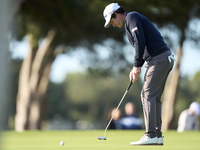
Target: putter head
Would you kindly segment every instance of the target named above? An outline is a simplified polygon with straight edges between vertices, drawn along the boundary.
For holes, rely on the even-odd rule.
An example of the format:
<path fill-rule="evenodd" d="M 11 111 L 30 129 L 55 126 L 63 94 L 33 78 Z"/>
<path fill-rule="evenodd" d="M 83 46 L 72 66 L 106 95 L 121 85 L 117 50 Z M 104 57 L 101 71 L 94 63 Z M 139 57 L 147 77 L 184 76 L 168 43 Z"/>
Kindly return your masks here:
<path fill-rule="evenodd" d="M 106 140 L 106 137 L 98 137 L 99 140 Z"/>

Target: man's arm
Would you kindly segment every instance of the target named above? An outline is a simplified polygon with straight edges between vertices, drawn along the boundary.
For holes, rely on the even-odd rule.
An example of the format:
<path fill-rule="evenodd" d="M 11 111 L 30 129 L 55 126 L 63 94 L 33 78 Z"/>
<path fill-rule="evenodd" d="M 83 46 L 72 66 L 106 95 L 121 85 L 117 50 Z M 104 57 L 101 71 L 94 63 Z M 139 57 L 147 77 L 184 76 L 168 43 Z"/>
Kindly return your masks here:
<path fill-rule="evenodd" d="M 144 63 L 143 56 L 145 48 L 145 40 L 144 31 L 142 26 L 140 14 L 136 12 L 132 12 L 127 15 L 127 22 L 126 20 L 128 30 L 131 35 L 129 34 L 131 36 L 128 36 L 130 42 L 133 46 L 135 48 L 135 52 L 134 67 L 142 67 L 142 66 Z"/>

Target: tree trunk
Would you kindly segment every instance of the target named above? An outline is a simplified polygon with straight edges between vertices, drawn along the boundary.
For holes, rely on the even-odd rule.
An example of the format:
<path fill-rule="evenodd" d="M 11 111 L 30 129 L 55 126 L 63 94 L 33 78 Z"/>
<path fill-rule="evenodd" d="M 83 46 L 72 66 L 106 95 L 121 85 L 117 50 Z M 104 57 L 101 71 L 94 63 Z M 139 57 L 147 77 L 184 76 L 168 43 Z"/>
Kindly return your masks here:
<path fill-rule="evenodd" d="M 48 87 L 49 81 L 49 77 L 48 79 L 51 70 L 51 66 L 55 58 L 56 57 L 49 57 L 52 58 L 48 60 L 48 64 L 46 64 L 42 74 L 41 77 L 37 90 L 37 91 L 32 93 L 31 103 L 30 104 L 30 108 L 29 123 L 29 129 L 41 129 L 42 114 L 43 114 L 44 107 L 44 103 L 46 96 L 46 92 Z"/>
<path fill-rule="evenodd" d="M 28 56 L 24 59 L 21 70 L 20 71 L 19 88 L 17 98 L 16 114 L 15 119 L 15 130 L 18 131 L 22 131 L 26 129 L 39 129 L 40 125 L 41 113 L 41 109 L 42 109 L 41 105 L 44 99 L 48 85 L 49 80 L 49 76 L 51 65 L 56 56 L 55 57 L 50 46 L 53 40 L 55 35 L 55 31 L 51 30 L 41 44 L 41 45 L 36 52 L 31 46 L 30 48 Z"/>
<path fill-rule="evenodd" d="M 16 107 L 15 124 L 15 130 L 18 131 L 22 131 L 26 128 L 27 124 L 28 113 L 29 101 L 30 90 L 29 89 L 29 80 L 31 72 L 32 64 L 33 48 L 31 47 L 30 46 L 28 55 L 25 57 L 21 67 L 20 74 L 18 91 L 17 98 Z"/>
<path fill-rule="evenodd" d="M 164 93 L 163 100 L 162 117 L 162 130 L 165 131 L 169 129 L 170 122 L 172 121 L 174 112 L 174 106 L 176 98 L 176 95 L 178 87 L 180 71 L 180 65 L 183 52 L 182 45 L 182 43 L 178 50 L 177 56 L 176 65 L 169 79 L 169 81 L 167 85 L 166 84 L 166 89 Z"/>

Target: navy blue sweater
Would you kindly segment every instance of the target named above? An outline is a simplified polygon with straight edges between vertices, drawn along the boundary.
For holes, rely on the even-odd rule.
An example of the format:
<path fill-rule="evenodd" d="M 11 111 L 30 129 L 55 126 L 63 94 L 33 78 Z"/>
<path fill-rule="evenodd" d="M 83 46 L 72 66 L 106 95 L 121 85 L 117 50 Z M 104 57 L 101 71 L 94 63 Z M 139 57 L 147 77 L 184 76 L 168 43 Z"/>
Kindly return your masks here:
<path fill-rule="evenodd" d="M 137 12 L 128 12 L 125 19 L 125 28 L 127 36 L 131 44 L 135 49 L 135 53 L 134 64 L 135 67 L 142 67 L 142 66 L 147 59 L 151 57 L 156 56 L 164 52 L 165 51 L 169 50 L 168 46 L 167 46 L 162 37 L 160 33 L 156 28 L 146 17 L 142 15 Z"/>

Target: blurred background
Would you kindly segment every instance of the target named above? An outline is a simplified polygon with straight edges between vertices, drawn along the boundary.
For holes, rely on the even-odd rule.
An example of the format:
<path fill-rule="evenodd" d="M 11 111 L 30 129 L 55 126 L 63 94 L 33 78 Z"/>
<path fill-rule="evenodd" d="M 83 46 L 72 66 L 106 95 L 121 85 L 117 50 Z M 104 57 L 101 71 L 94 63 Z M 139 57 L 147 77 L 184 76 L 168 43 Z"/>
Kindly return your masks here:
<path fill-rule="evenodd" d="M 1 129 L 21 131 L 28 130 L 39 130 L 100 129 L 105 128 L 110 116 L 109 111 L 117 106 L 129 83 L 129 73 L 133 65 L 134 53 L 134 49 L 129 43 L 125 34 L 125 30 L 111 27 L 107 29 L 103 28 L 104 24 L 103 11 L 106 5 L 112 2 L 117 2 L 128 11 L 136 11 L 144 15 L 151 20 L 161 33 L 172 51 L 176 54 L 176 63 L 172 72 L 168 80 L 163 98 L 163 130 L 176 129 L 180 113 L 190 105 L 194 101 L 200 102 L 200 63 L 199 59 L 200 53 L 200 0 L 166 0 L 118 0 L 114 1 L 108 0 L 19 0 L 0 0 L 0 12 L 1 19 L 0 24 L 1 60 L 0 84 L 1 94 L 0 92 Z M 140 96 L 145 68 L 142 68 L 141 78 L 132 87 L 120 107 L 123 116 L 125 103 L 132 102 L 135 104 L 136 112 L 139 117 L 143 118 L 142 106 Z"/>

